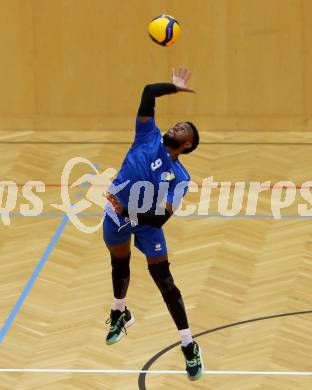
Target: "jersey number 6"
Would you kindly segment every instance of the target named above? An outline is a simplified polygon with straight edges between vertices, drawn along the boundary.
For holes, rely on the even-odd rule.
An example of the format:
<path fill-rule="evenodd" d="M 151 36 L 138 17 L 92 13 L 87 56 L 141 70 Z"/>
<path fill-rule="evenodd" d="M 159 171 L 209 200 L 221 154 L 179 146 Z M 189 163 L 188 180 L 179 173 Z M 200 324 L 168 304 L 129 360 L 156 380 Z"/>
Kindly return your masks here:
<path fill-rule="evenodd" d="M 158 169 L 160 166 L 161 168 L 162 162 L 162 160 L 160 159 L 156 159 L 158 160 L 154 160 L 156 161 L 151 163 L 151 167 L 152 171 L 154 171 Z"/>

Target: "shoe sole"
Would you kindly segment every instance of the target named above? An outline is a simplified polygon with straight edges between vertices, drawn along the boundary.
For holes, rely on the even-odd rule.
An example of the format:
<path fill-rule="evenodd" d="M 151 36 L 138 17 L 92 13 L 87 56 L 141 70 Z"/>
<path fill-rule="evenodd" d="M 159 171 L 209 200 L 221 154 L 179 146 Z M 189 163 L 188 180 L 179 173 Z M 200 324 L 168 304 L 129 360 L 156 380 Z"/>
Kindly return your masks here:
<path fill-rule="evenodd" d="M 106 339 L 106 344 L 109 345 L 116 343 L 124 336 L 124 332 L 120 332 L 119 336 L 115 339 L 112 341 L 107 341 Z M 129 321 L 125 323 L 124 327 L 127 329 L 128 328 L 134 324 L 135 320 L 132 314 L 131 313 L 131 317 Z"/>
<path fill-rule="evenodd" d="M 199 346 L 199 351 L 201 366 L 201 370 L 197 375 L 193 377 L 188 375 L 187 376 L 190 381 L 195 381 L 201 378 L 202 374 L 204 370 L 204 365 L 202 355 L 202 351 L 200 347 Z"/>

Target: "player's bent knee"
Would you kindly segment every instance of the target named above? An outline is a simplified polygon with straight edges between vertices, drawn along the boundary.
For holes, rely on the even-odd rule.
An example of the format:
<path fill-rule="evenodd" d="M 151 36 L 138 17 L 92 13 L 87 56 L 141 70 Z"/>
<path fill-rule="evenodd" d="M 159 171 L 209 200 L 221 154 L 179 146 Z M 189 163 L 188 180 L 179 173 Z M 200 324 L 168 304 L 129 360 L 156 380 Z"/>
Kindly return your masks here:
<path fill-rule="evenodd" d="M 152 277 L 159 289 L 166 303 L 167 301 L 173 299 L 175 300 L 180 298 L 181 294 L 179 290 L 175 284 L 169 268 L 170 263 L 167 261 L 156 264 L 149 264 L 148 267 L 150 273 Z"/>
<path fill-rule="evenodd" d="M 117 257 L 112 254 L 111 255 L 111 261 L 113 276 L 114 276 L 118 278 L 124 278 L 128 276 L 130 272 L 130 258 L 131 254 L 125 257 Z"/>
<path fill-rule="evenodd" d="M 164 301 L 168 304 L 174 304 L 179 300 L 182 298 L 180 290 L 174 285 L 174 286 L 171 290 L 166 292 L 163 296 Z"/>

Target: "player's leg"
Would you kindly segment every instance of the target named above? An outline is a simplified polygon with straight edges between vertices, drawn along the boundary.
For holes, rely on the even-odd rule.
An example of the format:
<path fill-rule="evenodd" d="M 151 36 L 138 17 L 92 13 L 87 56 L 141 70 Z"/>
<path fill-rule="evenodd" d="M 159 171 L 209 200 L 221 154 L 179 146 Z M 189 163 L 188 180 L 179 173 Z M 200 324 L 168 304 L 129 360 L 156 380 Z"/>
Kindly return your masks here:
<path fill-rule="evenodd" d="M 144 232 L 140 232 L 135 235 L 135 244 L 146 256 L 149 271 L 163 298 L 166 304 L 170 314 L 181 336 L 182 350 L 185 358 L 188 377 L 191 381 L 199 378 L 203 370 L 203 364 L 201 356 L 201 351 L 197 343 L 193 341 L 182 296 L 180 291 L 175 284 L 173 277 L 170 271 L 165 240 L 162 229 L 150 228 Z"/>
<path fill-rule="evenodd" d="M 110 323 L 110 329 L 106 339 L 106 344 L 112 344 L 120 340 L 126 331 L 124 330 L 134 323 L 134 319 L 130 312 L 126 307 L 126 294 L 128 289 L 130 278 L 130 258 L 131 254 L 130 250 L 131 238 L 131 232 L 127 230 L 119 231 L 118 233 L 118 227 L 107 217 L 104 221 L 104 241 L 110 253 L 112 270 L 112 281 L 114 297 L 113 309 L 111 311 L 110 317 L 107 322 Z"/>
<path fill-rule="evenodd" d="M 130 280 L 130 259 L 131 255 L 130 248 L 130 240 L 125 242 L 117 245 L 111 245 L 106 242 L 105 243 L 110 253 L 112 270 L 112 281 L 114 296 L 114 309 L 117 310 L 124 311 L 125 309 L 126 295 L 128 288 Z"/>
<path fill-rule="evenodd" d="M 193 341 L 189 327 L 187 316 L 181 292 L 175 284 L 173 277 L 170 270 L 170 264 L 166 255 L 164 256 L 146 256 L 148 264 L 148 269 L 164 300 L 171 316 L 176 326 L 180 333 L 181 337 L 182 346 L 186 346 Z"/>

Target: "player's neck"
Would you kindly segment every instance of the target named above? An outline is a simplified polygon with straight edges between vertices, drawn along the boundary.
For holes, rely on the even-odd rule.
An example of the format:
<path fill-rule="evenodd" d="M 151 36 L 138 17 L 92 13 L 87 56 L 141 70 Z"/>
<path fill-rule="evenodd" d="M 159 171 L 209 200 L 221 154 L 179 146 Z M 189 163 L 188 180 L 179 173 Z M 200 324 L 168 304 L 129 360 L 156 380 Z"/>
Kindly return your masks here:
<path fill-rule="evenodd" d="M 177 160 L 179 155 L 181 152 L 179 150 L 170 148 L 169 146 L 166 146 L 168 152 L 172 160 L 175 161 Z"/>

